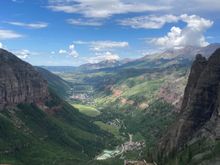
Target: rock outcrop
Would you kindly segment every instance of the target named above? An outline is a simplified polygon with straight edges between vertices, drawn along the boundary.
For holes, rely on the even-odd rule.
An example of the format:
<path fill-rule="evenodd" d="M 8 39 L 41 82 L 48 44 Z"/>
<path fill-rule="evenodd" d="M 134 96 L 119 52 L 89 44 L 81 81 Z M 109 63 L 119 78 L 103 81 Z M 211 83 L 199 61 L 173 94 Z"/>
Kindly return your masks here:
<path fill-rule="evenodd" d="M 29 103 L 41 101 L 48 97 L 48 88 L 47 83 L 35 69 L 29 64 L 25 62 L 24 62 L 11 53 L 6 51 L 7 50 L 0 49 L 0 107 L 2 107 L 6 105 L 11 105 L 21 103 Z"/>
<path fill-rule="evenodd" d="M 203 57 L 201 55 L 197 55 L 195 60 L 192 66 L 191 71 L 188 82 L 185 92 L 180 115 L 178 119 L 168 131 L 167 135 L 162 139 L 159 145 L 159 151 L 163 156 L 161 157 L 167 157 L 171 153 L 176 153 L 184 148 L 188 144 L 193 141 L 203 138 L 210 138 L 216 140 L 220 138 L 220 49 L 217 49 L 211 57 L 207 60 Z"/>

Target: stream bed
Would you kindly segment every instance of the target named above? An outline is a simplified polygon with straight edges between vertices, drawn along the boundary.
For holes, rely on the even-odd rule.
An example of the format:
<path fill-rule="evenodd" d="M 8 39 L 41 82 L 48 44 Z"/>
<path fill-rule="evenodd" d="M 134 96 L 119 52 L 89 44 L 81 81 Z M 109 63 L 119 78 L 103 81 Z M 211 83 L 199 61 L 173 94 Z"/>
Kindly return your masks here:
<path fill-rule="evenodd" d="M 121 154 L 121 152 L 118 148 L 118 147 L 114 150 L 104 150 L 101 154 L 96 157 L 96 160 L 105 160 L 111 158 L 113 158 Z"/>
<path fill-rule="evenodd" d="M 142 141 L 138 142 L 134 142 L 132 137 L 134 136 L 131 134 L 129 134 L 129 141 L 127 141 L 124 143 L 116 147 L 115 148 L 114 150 L 110 150 L 106 149 L 94 159 L 99 160 L 105 160 L 111 158 L 113 158 L 127 152 L 136 150 L 138 151 L 142 149 L 145 145 L 146 144 Z"/>

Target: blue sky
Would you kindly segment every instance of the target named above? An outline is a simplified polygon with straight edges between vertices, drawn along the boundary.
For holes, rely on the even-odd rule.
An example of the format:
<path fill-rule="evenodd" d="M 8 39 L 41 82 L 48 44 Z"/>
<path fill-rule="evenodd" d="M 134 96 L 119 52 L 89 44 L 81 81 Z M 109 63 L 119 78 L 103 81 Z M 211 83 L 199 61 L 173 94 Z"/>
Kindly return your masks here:
<path fill-rule="evenodd" d="M 172 48 L 181 48 L 188 45 L 199 46 L 205 46 L 211 43 L 220 42 L 220 0 L 121 0 L 26 0 L 2 0 L 0 3 L 0 47 L 9 50 L 24 60 L 29 62 L 34 65 L 78 65 L 89 62 L 96 62 L 109 59 L 137 58 L 160 50 Z"/>

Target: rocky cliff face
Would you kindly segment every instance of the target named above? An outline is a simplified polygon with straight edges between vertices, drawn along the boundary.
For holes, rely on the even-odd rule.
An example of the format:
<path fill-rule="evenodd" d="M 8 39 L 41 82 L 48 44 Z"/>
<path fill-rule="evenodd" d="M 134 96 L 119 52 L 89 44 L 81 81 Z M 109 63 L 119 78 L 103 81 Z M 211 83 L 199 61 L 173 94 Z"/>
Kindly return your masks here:
<path fill-rule="evenodd" d="M 159 145 L 159 152 L 165 157 L 171 153 L 175 153 L 181 150 L 189 144 L 203 138 L 209 138 L 215 141 L 220 138 L 220 49 L 217 49 L 213 55 L 207 60 L 203 57 L 201 55 L 197 55 L 195 60 L 192 66 L 191 71 L 188 82 L 185 92 L 182 106 L 180 115 L 177 122 L 170 128 L 167 134 L 161 141 Z"/>
<path fill-rule="evenodd" d="M 47 83 L 33 67 L 29 64 L 21 60 L 14 55 L 2 49 L 0 49 L 0 107 L 7 105 L 22 103 L 26 102 L 28 103 L 41 101 L 47 97 L 48 95 Z"/>

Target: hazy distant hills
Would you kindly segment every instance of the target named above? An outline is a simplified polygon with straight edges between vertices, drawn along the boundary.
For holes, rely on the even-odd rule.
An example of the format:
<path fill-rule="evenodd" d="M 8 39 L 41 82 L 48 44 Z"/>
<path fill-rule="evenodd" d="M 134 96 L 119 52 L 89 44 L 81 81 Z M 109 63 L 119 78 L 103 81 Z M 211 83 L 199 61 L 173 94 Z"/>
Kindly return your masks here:
<path fill-rule="evenodd" d="M 72 72 L 77 68 L 73 66 L 38 66 L 45 69 L 51 72 L 58 73 L 64 72 L 63 73 L 65 72 L 66 73 Z"/>
<path fill-rule="evenodd" d="M 64 98 L 68 95 L 67 94 L 71 89 L 71 83 L 66 81 L 62 79 L 58 76 L 43 68 L 39 67 L 35 67 L 40 74 L 46 79 L 50 88 L 54 91 L 60 96 Z"/>

